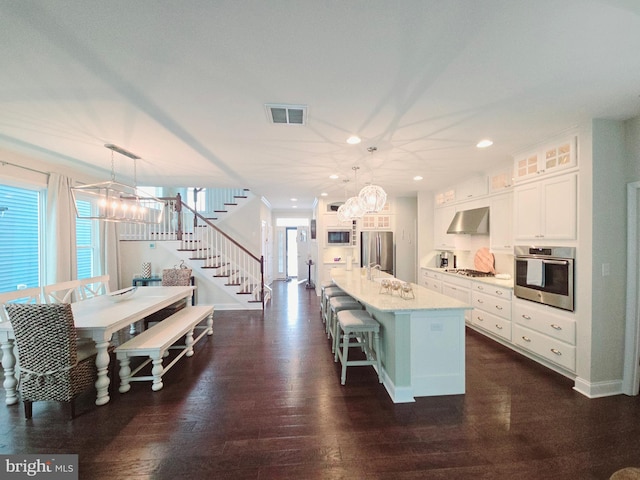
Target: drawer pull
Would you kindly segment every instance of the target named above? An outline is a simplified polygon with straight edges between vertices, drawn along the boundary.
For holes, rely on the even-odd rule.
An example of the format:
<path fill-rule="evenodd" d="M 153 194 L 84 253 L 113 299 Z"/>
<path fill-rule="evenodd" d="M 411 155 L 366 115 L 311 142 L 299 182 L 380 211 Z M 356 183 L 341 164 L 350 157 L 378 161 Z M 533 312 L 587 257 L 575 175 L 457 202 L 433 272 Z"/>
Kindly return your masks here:
<path fill-rule="evenodd" d="M 478 321 L 482 321 L 481 322 L 485 320 L 481 317 L 479 316 L 478 316 L 476 317 Z"/>
<path fill-rule="evenodd" d="M 482 291 L 483 289 L 483 288 L 481 285 L 477 285 L 477 289 Z"/>
<path fill-rule="evenodd" d="M 560 325 L 555 324 L 551 324 L 550 327 L 556 330 L 562 330 L 562 327 L 558 326 Z"/>
<path fill-rule="evenodd" d="M 503 295 L 503 292 L 498 290 L 497 290 L 494 292 L 498 295 Z"/>
<path fill-rule="evenodd" d="M 527 342 L 531 342 L 531 339 L 529 337 L 523 336 L 522 335 L 522 339 Z"/>
<path fill-rule="evenodd" d="M 503 308 L 502 306 L 498 305 L 496 305 L 495 308 L 499 310 L 502 310 Z"/>
<path fill-rule="evenodd" d="M 563 354 L 560 351 L 554 348 L 550 349 L 550 351 L 556 355 L 560 356 Z"/>
<path fill-rule="evenodd" d="M 523 314 L 522 313 L 522 317 L 527 320 L 531 320 L 531 317 L 529 315 Z"/>
<path fill-rule="evenodd" d="M 504 329 L 503 328 L 501 325 L 497 324 L 496 323 L 495 327 L 500 330 Z"/>
<path fill-rule="evenodd" d="M 477 302 L 481 304 L 484 303 L 482 299 L 477 299 Z"/>

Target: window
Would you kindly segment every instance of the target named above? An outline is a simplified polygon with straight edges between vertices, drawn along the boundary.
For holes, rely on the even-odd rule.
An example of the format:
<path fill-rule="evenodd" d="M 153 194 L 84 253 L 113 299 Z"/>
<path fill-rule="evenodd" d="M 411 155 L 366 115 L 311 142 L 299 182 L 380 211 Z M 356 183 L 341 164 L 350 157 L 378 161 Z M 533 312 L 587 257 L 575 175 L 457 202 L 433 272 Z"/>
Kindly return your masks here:
<path fill-rule="evenodd" d="M 41 247 L 41 213 L 42 195 L 40 191 L 4 185 L 0 185 L 0 248 L 0 292 L 9 292 L 19 289 L 36 287 L 40 286 L 40 266 L 42 262 Z"/>
<path fill-rule="evenodd" d="M 77 258 L 77 279 L 89 278 L 98 275 L 97 270 L 97 235 L 96 220 L 92 220 L 84 218 L 82 219 L 76 218 L 76 236 Z M 91 206 L 89 202 L 78 200 L 77 207 L 81 214 L 91 215 Z"/>

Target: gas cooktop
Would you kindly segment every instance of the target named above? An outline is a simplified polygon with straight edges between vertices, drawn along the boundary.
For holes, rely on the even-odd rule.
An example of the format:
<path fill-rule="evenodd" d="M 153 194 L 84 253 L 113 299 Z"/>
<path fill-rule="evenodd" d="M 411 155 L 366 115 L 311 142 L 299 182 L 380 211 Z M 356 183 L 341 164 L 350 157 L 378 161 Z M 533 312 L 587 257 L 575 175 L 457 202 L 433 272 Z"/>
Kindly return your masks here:
<path fill-rule="evenodd" d="M 484 272 L 480 271 L 471 269 L 445 269 L 444 271 L 448 273 L 453 273 L 464 276 L 473 277 L 494 277 L 494 273 Z"/>

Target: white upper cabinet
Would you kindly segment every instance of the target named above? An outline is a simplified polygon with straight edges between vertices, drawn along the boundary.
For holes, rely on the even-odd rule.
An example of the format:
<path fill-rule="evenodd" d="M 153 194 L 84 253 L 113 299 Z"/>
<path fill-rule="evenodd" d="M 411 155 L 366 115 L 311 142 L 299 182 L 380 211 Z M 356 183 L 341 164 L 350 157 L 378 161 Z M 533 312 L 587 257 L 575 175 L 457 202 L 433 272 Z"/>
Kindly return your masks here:
<path fill-rule="evenodd" d="M 434 209 L 434 245 L 435 249 L 451 249 L 455 248 L 455 235 L 447 234 L 447 230 L 456 212 L 455 206 L 452 205 Z"/>
<path fill-rule="evenodd" d="M 513 209 L 512 205 L 513 201 L 513 197 L 512 193 L 507 193 L 495 196 L 491 199 L 490 208 L 490 248 L 493 253 L 506 253 L 513 254 L 513 217 L 512 213 Z"/>
<path fill-rule="evenodd" d="M 437 206 L 456 201 L 456 192 L 454 188 L 449 188 L 442 191 L 436 192 L 435 197 L 435 203 Z"/>
<path fill-rule="evenodd" d="M 504 168 L 497 170 L 491 172 L 488 177 L 489 185 L 489 189 L 490 193 L 498 193 L 505 190 L 510 189 L 513 185 L 513 166 L 510 164 Z"/>
<path fill-rule="evenodd" d="M 483 175 L 468 179 L 456 185 L 455 196 L 456 200 L 461 201 L 467 200 L 476 197 L 488 194 L 487 180 L 487 176 Z"/>
<path fill-rule="evenodd" d="M 553 173 L 561 169 L 569 168 L 575 166 L 577 162 L 576 151 L 576 137 L 572 137 L 564 141 L 550 144 L 539 150 L 515 157 L 513 176 L 515 182 L 523 181 L 538 176 Z"/>
<path fill-rule="evenodd" d="M 513 204 L 514 236 L 516 240 L 576 240 L 577 210 L 577 173 L 567 174 L 515 187 Z"/>

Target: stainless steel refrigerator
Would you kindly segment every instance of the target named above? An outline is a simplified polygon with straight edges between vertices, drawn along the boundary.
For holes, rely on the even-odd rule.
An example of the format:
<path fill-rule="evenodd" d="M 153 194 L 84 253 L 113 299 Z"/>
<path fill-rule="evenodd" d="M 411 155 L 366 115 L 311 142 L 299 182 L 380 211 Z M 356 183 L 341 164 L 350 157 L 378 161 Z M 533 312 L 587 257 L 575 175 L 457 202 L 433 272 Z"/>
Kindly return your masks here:
<path fill-rule="evenodd" d="M 362 231 L 360 239 L 360 252 L 361 266 L 366 267 L 372 264 L 381 266 L 381 270 L 392 275 L 394 274 L 394 255 L 393 232 L 385 231 Z"/>

